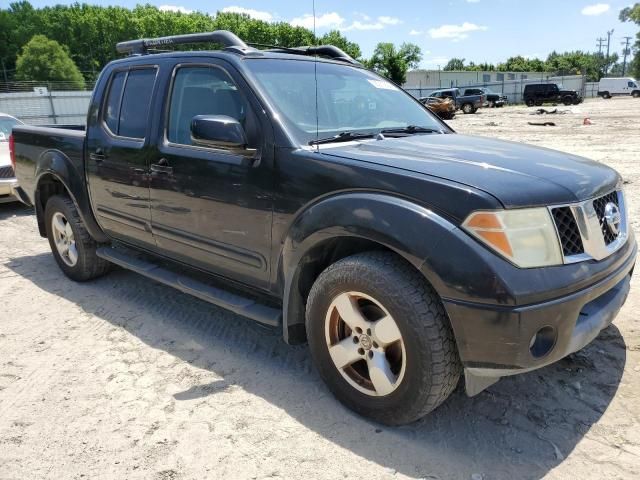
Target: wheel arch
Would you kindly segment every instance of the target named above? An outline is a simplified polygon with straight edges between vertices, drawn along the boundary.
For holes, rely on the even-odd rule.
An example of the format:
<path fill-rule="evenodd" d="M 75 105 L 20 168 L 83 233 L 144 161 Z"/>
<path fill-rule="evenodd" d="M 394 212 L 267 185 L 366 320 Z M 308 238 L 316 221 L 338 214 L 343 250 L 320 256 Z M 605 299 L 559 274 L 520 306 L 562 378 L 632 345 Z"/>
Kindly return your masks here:
<path fill-rule="evenodd" d="M 356 253 L 378 250 L 393 252 L 413 266 L 431 283 L 439 283 L 436 278 L 430 278 L 434 272 L 424 271 L 425 259 L 435 252 L 440 240 L 455 226 L 432 211 L 405 199 L 377 193 L 351 193 L 328 198 L 311 206 L 298 215 L 291 225 L 283 246 L 278 264 L 278 283 L 283 299 L 283 335 L 286 342 L 294 344 L 306 341 L 304 321 L 307 296 L 317 276 L 332 263 Z M 432 241 L 425 242 L 426 237 Z"/>
<path fill-rule="evenodd" d="M 108 238 L 96 222 L 90 206 L 85 179 L 83 173 L 79 172 L 71 160 L 62 152 L 58 150 L 47 150 L 38 158 L 35 175 L 36 180 L 35 184 L 34 201 L 39 232 L 42 237 L 46 237 L 44 222 L 44 211 L 48 200 L 51 196 L 63 194 L 70 197 L 79 213 L 80 217 L 92 238 L 99 242 L 107 242 Z"/>

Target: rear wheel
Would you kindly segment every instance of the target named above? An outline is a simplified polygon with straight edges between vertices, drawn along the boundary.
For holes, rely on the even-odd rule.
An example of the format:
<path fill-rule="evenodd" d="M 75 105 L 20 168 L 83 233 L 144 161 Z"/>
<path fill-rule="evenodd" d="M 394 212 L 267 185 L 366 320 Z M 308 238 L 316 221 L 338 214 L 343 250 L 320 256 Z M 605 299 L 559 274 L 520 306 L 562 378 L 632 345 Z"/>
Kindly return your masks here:
<path fill-rule="evenodd" d="M 458 382 L 461 369 L 452 333 L 441 302 L 437 294 L 409 264 L 392 254 L 383 252 L 371 252 L 348 257 L 330 266 L 318 277 L 309 295 L 307 306 L 307 330 L 311 354 L 321 376 L 335 396 L 347 406 L 360 414 L 389 425 L 405 424 L 416 420 L 439 406 L 454 390 Z"/>
<path fill-rule="evenodd" d="M 535 103 L 533 99 L 527 99 L 525 102 L 528 107 L 530 107 L 534 106 Z"/>
<path fill-rule="evenodd" d="M 462 110 L 464 114 L 470 114 L 475 112 L 473 105 L 469 103 L 462 105 Z"/>
<path fill-rule="evenodd" d="M 610 93 L 611 92 L 606 91 L 602 93 L 602 97 L 605 99 L 611 99 L 612 97 Z"/>
<path fill-rule="evenodd" d="M 100 245 L 92 239 L 85 227 L 73 202 L 69 197 L 57 195 L 48 200 L 45 209 L 45 228 L 52 252 L 59 266 L 68 277 L 76 281 L 86 281 L 103 275 L 109 271 L 110 263 L 96 255 L 96 250 Z"/>

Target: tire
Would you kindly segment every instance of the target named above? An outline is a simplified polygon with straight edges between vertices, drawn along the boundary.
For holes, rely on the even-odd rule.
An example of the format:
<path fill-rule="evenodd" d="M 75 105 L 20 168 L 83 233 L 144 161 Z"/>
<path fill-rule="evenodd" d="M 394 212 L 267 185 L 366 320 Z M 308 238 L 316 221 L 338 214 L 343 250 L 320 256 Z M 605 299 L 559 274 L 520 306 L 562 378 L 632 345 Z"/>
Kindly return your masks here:
<path fill-rule="evenodd" d="M 102 276 L 110 270 L 110 263 L 96 255 L 96 249 L 101 245 L 93 240 L 86 229 L 72 200 L 66 196 L 57 195 L 49 198 L 45 208 L 45 229 L 54 258 L 65 275 L 73 280 L 81 282 L 90 280 Z M 62 245 L 59 249 L 57 241 Z"/>
<path fill-rule="evenodd" d="M 544 102 L 542 101 L 544 100 L 538 99 L 537 100 L 536 99 L 534 103 L 535 105 L 536 106 L 542 106 Z"/>
<path fill-rule="evenodd" d="M 315 282 L 308 297 L 306 313 L 306 328 L 312 357 L 320 375 L 334 395 L 345 405 L 359 414 L 386 425 L 400 425 L 415 421 L 433 410 L 446 400 L 456 387 L 460 378 L 461 368 L 453 335 L 443 306 L 436 292 L 413 267 L 397 256 L 386 252 L 369 252 L 351 256 L 336 262 L 321 273 Z M 341 305 L 356 306 L 361 315 L 353 317 L 371 320 L 372 329 L 360 332 L 350 329 L 335 305 L 345 298 L 351 299 Z M 376 328 L 382 320 L 374 321 L 381 316 L 391 319 L 398 328 L 394 331 L 401 339 L 387 345 L 385 354 L 380 352 L 382 337 L 376 334 Z M 392 374 L 393 382 L 383 382 L 371 380 L 370 365 L 377 365 L 381 358 Z M 344 367 L 339 369 L 333 358 L 344 358 L 333 354 L 338 343 L 345 346 L 339 353 L 350 351 L 349 360 Z M 369 309 L 366 317 L 359 308 Z"/>
<path fill-rule="evenodd" d="M 640 98 L 640 91 L 633 91 L 632 93 L 632 97 L 635 98 Z"/>
<path fill-rule="evenodd" d="M 605 99 L 611 99 L 612 97 L 610 93 L 611 92 L 606 91 L 602 93 L 602 97 Z"/>
<path fill-rule="evenodd" d="M 527 99 L 525 102 L 528 107 L 531 107 L 535 105 L 535 104 L 534 100 L 530 99 Z"/>
<path fill-rule="evenodd" d="M 573 97 L 569 96 L 565 96 L 563 99 L 563 104 L 567 106 L 569 106 L 573 104 Z"/>
<path fill-rule="evenodd" d="M 488 108 L 495 108 L 496 106 L 495 102 L 491 101 L 489 101 L 488 104 Z"/>
<path fill-rule="evenodd" d="M 474 113 L 474 108 L 472 104 L 467 103 L 462 106 L 462 110 L 464 114 L 470 114 Z"/>

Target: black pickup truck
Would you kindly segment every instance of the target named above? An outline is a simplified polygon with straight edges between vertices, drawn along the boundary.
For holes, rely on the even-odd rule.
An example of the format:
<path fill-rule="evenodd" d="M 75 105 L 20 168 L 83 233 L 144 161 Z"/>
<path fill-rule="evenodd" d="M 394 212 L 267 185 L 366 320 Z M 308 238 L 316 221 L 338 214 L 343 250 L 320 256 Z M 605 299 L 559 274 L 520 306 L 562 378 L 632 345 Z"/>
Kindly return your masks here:
<path fill-rule="evenodd" d="M 315 364 L 331 391 L 353 410 L 389 425 L 414 421 L 441 404 L 456 387 L 463 373 L 468 395 L 475 395 L 502 377 L 542 367 L 584 347 L 611 322 L 627 297 L 637 249 L 628 221 L 620 175 L 604 165 L 564 153 L 485 138 L 458 135 L 406 92 L 360 65 L 334 46 L 256 50 L 228 32 L 125 42 L 117 50 L 134 54 L 109 64 L 99 76 L 84 129 L 14 126 L 12 146 L 22 201 L 35 207 L 40 234 L 47 237 L 57 264 L 73 280 L 86 281 L 105 274 L 113 263 L 277 329 L 290 344 L 308 341 Z M 147 47 L 187 42 L 210 41 L 226 46 L 222 50 L 149 53 Z"/>

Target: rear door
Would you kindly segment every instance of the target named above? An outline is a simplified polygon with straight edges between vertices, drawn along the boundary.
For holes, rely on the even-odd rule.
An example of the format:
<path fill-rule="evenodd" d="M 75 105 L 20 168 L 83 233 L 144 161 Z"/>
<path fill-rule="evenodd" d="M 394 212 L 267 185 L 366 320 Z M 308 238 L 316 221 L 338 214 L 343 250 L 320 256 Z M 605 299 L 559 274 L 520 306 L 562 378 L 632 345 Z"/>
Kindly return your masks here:
<path fill-rule="evenodd" d="M 97 117 L 90 121 L 87 130 L 87 167 L 88 183 L 92 206 L 98 222 L 105 232 L 114 238 L 145 247 L 152 247 L 154 243 L 150 225 L 149 188 L 148 170 L 149 166 L 149 116 L 158 69 L 154 64 L 116 70 L 111 73 Z"/>

